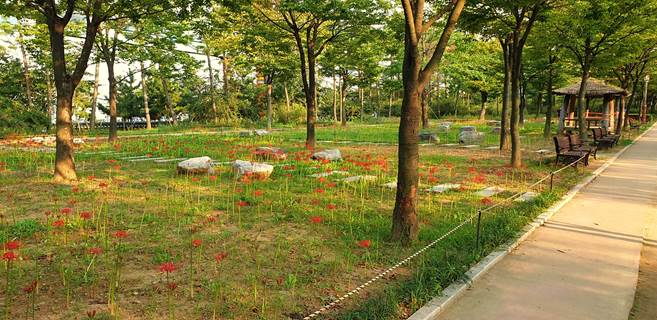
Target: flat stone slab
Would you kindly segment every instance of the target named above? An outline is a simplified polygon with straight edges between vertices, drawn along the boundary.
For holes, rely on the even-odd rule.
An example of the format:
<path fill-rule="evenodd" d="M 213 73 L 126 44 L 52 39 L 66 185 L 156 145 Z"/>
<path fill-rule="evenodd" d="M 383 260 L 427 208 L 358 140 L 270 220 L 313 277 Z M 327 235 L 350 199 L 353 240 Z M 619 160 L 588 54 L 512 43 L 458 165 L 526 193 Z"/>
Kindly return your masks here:
<path fill-rule="evenodd" d="M 340 150 L 336 149 L 328 149 L 330 150 L 325 150 L 318 152 L 317 152 L 312 155 L 312 159 L 316 160 L 337 161 L 342 160 L 342 158 Z"/>
<path fill-rule="evenodd" d="M 367 182 L 376 181 L 377 179 L 377 177 L 376 176 L 368 175 L 363 175 L 361 176 L 354 176 L 342 179 L 340 179 L 340 181 L 348 183 L 359 182 Z"/>
<path fill-rule="evenodd" d="M 449 143 L 447 144 L 443 144 L 440 146 L 447 147 L 454 147 L 459 146 L 459 144 L 453 143 Z"/>
<path fill-rule="evenodd" d="M 489 150 L 499 150 L 499 147 L 497 146 L 489 146 L 491 147 L 487 147 L 484 149 Z"/>
<path fill-rule="evenodd" d="M 238 176 L 249 175 L 255 178 L 263 180 L 267 179 L 272 173 L 274 169 L 274 166 L 268 164 L 262 163 L 258 163 L 240 160 L 237 160 L 232 163 L 233 169 Z"/>
<path fill-rule="evenodd" d="M 213 174 L 214 170 L 212 166 L 213 160 L 209 157 L 206 156 L 193 158 L 188 159 L 177 164 L 177 170 L 178 174 Z"/>
<path fill-rule="evenodd" d="M 167 159 L 161 158 L 163 159 L 157 159 L 153 161 L 156 163 L 165 163 L 179 161 L 187 159 L 185 158 L 179 158 Z"/>
<path fill-rule="evenodd" d="M 535 153 L 543 155 L 545 154 L 549 154 L 554 152 L 554 151 L 546 149 L 542 149 L 534 151 Z"/>
<path fill-rule="evenodd" d="M 495 186 L 491 186 L 493 187 L 488 187 L 475 193 L 475 195 L 483 197 L 490 197 L 498 194 L 506 190 L 503 189 L 503 188 Z"/>
<path fill-rule="evenodd" d="M 469 149 L 479 148 L 481 146 L 477 145 L 464 145 L 466 146 L 462 146 L 462 148 Z"/>
<path fill-rule="evenodd" d="M 332 171 L 319 173 L 310 175 L 308 176 L 311 177 L 315 178 L 328 177 L 334 175 L 348 175 L 349 173 L 350 172 L 335 170 L 337 171 Z"/>
<path fill-rule="evenodd" d="M 133 156 L 120 158 L 120 160 L 130 160 L 134 159 L 149 158 L 148 156 L 144 155 L 140 156 Z"/>
<path fill-rule="evenodd" d="M 461 188 L 461 184 L 454 184 L 449 183 L 445 184 L 440 184 L 427 189 L 428 192 L 437 193 L 441 193 L 446 192 L 451 190 L 455 190 Z"/>
<path fill-rule="evenodd" d="M 135 162 L 152 161 L 165 159 L 167 158 L 159 157 L 154 158 L 152 157 L 148 157 L 146 158 L 142 158 L 129 160 L 129 162 Z"/>
<path fill-rule="evenodd" d="M 534 192 L 528 191 L 519 196 L 519 197 L 513 200 L 516 202 L 526 202 L 534 200 L 539 194 Z"/>

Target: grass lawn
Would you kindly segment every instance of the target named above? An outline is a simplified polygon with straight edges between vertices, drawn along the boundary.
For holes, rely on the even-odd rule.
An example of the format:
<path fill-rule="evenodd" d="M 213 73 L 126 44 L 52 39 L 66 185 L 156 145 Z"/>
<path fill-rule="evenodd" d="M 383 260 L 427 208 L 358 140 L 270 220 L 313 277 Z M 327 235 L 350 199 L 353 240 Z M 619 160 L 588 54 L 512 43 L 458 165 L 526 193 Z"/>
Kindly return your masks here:
<path fill-rule="evenodd" d="M 144 137 L 122 140 L 114 146 L 99 142 L 82 145 L 75 156 L 80 182 L 72 186 L 52 184 L 51 177 L 54 154 L 0 148 L 0 244 L 3 252 L 15 252 L 18 259 L 3 259 L 0 301 L 7 319 L 17 319 L 34 312 L 38 319 L 111 318 L 133 319 L 298 319 L 365 282 L 373 276 L 431 242 L 481 209 L 525 189 L 557 167 L 532 151 L 544 148 L 553 149 L 551 142 L 541 139 L 542 123 L 528 123 L 523 130 L 525 167 L 515 170 L 506 166 L 508 155 L 490 150 L 430 145 L 421 147 L 421 189 L 444 183 L 459 183 L 461 188 L 444 193 L 421 192 L 419 200 L 420 240 L 407 248 L 388 241 L 395 191 L 381 185 L 395 181 L 396 149 L 394 145 L 338 143 L 342 141 L 396 143 L 398 124 L 387 122 L 381 124 L 318 128 L 318 136 L 319 148 L 340 148 L 345 161 L 324 163 L 309 159 L 310 153 L 303 148 L 304 129 L 288 129 L 265 137 L 239 138 L 235 133 Z M 555 189 L 551 193 L 544 184 L 533 189 L 540 194 L 534 201 L 509 203 L 483 216 L 483 247 L 475 249 L 475 224 L 469 224 L 324 317 L 334 319 L 400 319 L 406 317 L 456 279 L 488 252 L 513 237 L 520 229 L 602 161 L 596 161 L 590 168 L 568 169 L 555 178 Z M 288 150 L 288 160 L 276 162 L 273 175 L 265 181 L 236 178 L 227 161 L 253 159 L 256 146 L 277 146 Z M 176 175 L 175 162 L 157 162 L 153 159 L 186 158 L 206 155 L 217 161 L 215 174 L 194 176 Z M 506 190 L 488 199 L 474 193 L 488 186 L 498 186 Z M 375 181 L 348 183 L 340 180 L 357 174 L 377 177 Z M 455 143 L 459 124 L 448 133 L 439 135 L 443 143 Z M 316 179 L 310 175 L 335 170 L 350 172 Z M 485 145 L 495 145 L 497 134 L 486 134 Z M 478 125 L 481 132 L 490 132 L 490 127 Z"/>

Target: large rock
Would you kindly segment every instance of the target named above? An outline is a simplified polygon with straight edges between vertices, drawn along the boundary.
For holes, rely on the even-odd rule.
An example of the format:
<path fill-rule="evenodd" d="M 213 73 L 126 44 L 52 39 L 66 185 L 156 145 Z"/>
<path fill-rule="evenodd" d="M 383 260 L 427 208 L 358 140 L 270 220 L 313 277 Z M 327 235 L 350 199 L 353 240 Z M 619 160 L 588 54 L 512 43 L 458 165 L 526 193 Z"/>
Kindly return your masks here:
<path fill-rule="evenodd" d="M 483 141 L 484 137 L 484 133 L 480 132 L 472 131 L 464 131 L 459 134 L 459 142 L 468 145 L 479 144 Z"/>
<path fill-rule="evenodd" d="M 287 158 L 287 154 L 284 150 L 280 148 L 270 147 L 257 147 L 254 153 L 254 154 L 258 159 L 267 160 L 286 160 Z"/>
<path fill-rule="evenodd" d="M 239 177 L 245 175 L 257 179 L 264 180 L 268 178 L 272 174 L 274 167 L 271 165 L 263 163 L 256 163 L 247 161 L 239 160 L 235 160 L 232 165 L 235 172 Z"/>
<path fill-rule="evenodd" d="M 420 133 L 419 136 L 420 141 L 435 143 L 439 143 L 440 141 L 439 137 L 436 134 L 432 133 Z"/>
<path fill-rule="evenodd" d="M 255 135 L 259 136 L 263 136 L 268 135 L 271 133 L 268 131 L 263 129 L 259 129 L 254 131 Z"/>
<path fill-rule="evenodd" d="M 336 149 L 330 149 L 314 153 L 311 158 L 315 160 L 337 161 L 343 160 L 342 159 L 340 150 Z"/>
<path fill-rule="evenodd" d="M 354 176 L 342 179 L 340 181 L 348 183 L 359 182 L 370 182 L 378 180 L 376 176 L 368 175 L 363 175 L 361 176 Z"/>
<path fill-rule="evenodd" d="M 212 166 L 212 158 L 205 156 L 203 157 L 192 158 L 181 162 L 177 164 L 177 170 L 178 174 L 213 174 L 214 170 Z"/>
<path fill-rule="evenodd" d="M 437 128 L 438 130 L 438 132 L 442 132 L 444 133 L 449 132 L 451 128 L 451 124 L 447 124 L 443 123 L 441 124 L 439 124 Z"/>
<path fill-rule="evenodd" d="M 240 131 L 239 134 L 240 137 L 249 137 L 253 136 L 254 132 L 250 130 L 246 131 Z"/>

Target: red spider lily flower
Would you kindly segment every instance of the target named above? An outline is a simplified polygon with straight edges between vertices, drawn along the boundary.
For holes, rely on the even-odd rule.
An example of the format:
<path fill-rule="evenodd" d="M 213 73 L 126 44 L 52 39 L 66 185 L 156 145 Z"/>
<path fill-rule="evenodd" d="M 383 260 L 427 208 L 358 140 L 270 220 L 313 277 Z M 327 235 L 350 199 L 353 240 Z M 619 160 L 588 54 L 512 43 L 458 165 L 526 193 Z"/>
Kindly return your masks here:
<path fill-rule="evenodd" d="M 3 254 L 2 259 L 6 261 L 12 261 L 16 259 L 17 259 L 18 256 L 12 251 L 8 251 Z"/>
<path fill-rule="evenodd" d="M 77 193 L 79 192 L 79 188 L 76 186 L 77 187 L 72 187 L 71 190 L 73 193 Z"/>
<path fill-rule="evenodd" d="M 114 231 L 113 236 L 118 239 L 122 239 L 128 237 L 128 232 L 124 230 L 119 230 L 115 232 Z"/>
<path fill-rule="evenodd" d="M 111 159 L 107 160 L 108 165 L 109 164 L 113 164 L 117 162 L 118 161 L 114 159 Z"/>
<path fill-rule="evenodd" d="M 99 185 L 100 188 L 104 188 L 108 187 L 108 184 L 105 182 L 100 182 Z"/>
<path fill-rule="evenodd" d="M 433 184 L 438 182 L 438 178 L 437 178 L 434 176 L 430 176 L 428 179 L 429 182 Z"/>
<path fill-rule="evenodd" d="M 92 175 L 93 176 L 89 176 L 86 178 L 90 181 L 94 181 L 96 178 L 96 176 Z"/>
<path fill-rule="evenodd" d="M 70 214 L 72 211 L 72 209 L 68 207 L 64 207 L 66 208 L 61 209 L 60 213 L 66 215 Z"/>
<path fill-rule="evenodd" d="M 60 219 L 55 221 L 52 223 L 53 228 L 54 227 L 62 227 L 66 224 L 65 223 L 63 219 Z"/>
<path fill-rule="evenodd" d="M 432 166 L 429 168 L 429 172 L 432 174 L 436 173 L 438 171 L 438 167 Z"/>
<path fill-rule="evenodd" d="M 313 191 L 316 193 L 324 193 L 325 190 L 321 188 L 318 188 Z"/>
<path fill-rule="evenodd" d="M 159 266 L 159 271 L 163 273 L 171 273 L 175 271 L 176 269 L 175 264 L 174 266 L 173 262 L 165 262 Z"/>
<path fill-rule="evenodd" d="M 337 185 L 337 183 L 331 182 L 332 183 L 328 183 L 327 182 L 326 187 L 331 188 L 335 188 Z"/>
<path fill-rule="evenodd" d="M 473 178 L 473 181 L 476 183 L 484 183 L 486 180 L 485 176 L 481 174 L 478 175 Z"/>
<path fill-rule="evenodd" d="M 213 182 L 217 180 L 217 176 L 213 175 L 210 175 L 208 178 L 209 180 Z"/>
<path fill-rule="evenodd" d="M 322 222 L 322 217 L 320 216 L 312 216 L 314 217 L 310 217 L 310 221 L 315 224 L 318 224 Z"/>
<path fill-rule="evenodd" d="M 102 254 L 103 250 L 102 248 L 98 247 L 93 247 L 89 249 L 89 254 L 97 256 L 98 255 Z"/>
<path fill-rule="evenodd" d="M 153 156 L 151 153 L 147 153 L 146 156 L 147 157 L 149 158 Z"/>
<path fill-rule="evenodd" d="M 237 204 L 238 207 L 245 207 L 249 205 L 249 203 L 245 201 L 238 201 Z"/>
<path fill-rule="evenodd" d="M 192 241 L 192 245 L 193 247 L 197 247 L 201 246 L 202 242 L 202 240 L 200 239 L 193 239 Z"/>
<path fill-rule="evenodd" d="M 499 177 L 503 177 L 505 174 L 505 172 L 501 170 L 498 170 L 496 173 L 497 176 Z"/>
<path fill-rule="evenodd" d="M 227 256 L 228 254 L 225 252 L 220 253 L 216 254 L 214 258 L 215 258 L 215 262 L 218 263 L 222 262 Z"/>
<path fill-rule="evenodd" d="M 177 288 L 177 284 L 175 282 L 171 282 L 167 284 L 167 288 L 172 291 L 173 291 Z"/>
<path fill-rule="evenodd" d="M 462 192 L 466 191 L 466 187 L 463 185 L 462 184 L 460 188 L 459 186 L 459 191 Z"/>
<path fill-rule="evenodd" d="M 331 162 L 327 159 L 322 159 L 320 162 L 323 164 L 327 164 Z"/>
<path fill-rule="evenodd" d="M 49 211 L 45 211 L 44 213 L 46 216 L 47 217 L 51 215 L 52 215 L 52 211 L 48 210 Z"/>
<path fill-rule="evenodd" d="M 67 202 L 69 206 L 74 206 L 77 202 L 77 200 L 75 199 L 69 199 Z"/>
<path fill-rule="evenodd" d="M 263 194 L 265 193 L 261 190 L 255 190 L 254 193 L 254 195 L 258 197 L 259 196 L 265 195 Z"/>
<path fill-rule="evenodd" d="M 80 213 L 80 217 L 84 220 L 88 220 L 92 217 L 92 213 L 88 211 L 84 211 Z"/>
<path fill-rule="evenodd" d="M 312 205 L 319 205 L 320 203 L 321 202 L 317 199 L 312 199 L 311 202 Z"/>
<path fill-rule="evenodd" d="M 478 172 L 475 170 L 477 169 L 473 167 L 469 167 L 468 170 L 469 173 L 473 173 L 471 174 Z"/>
<path fill-rule="evenodd" d="M 488 206 L 493 204 L 494 202 L 491 198 L 487 197 L 481 200 L 481 202 L 483 205 L 487 205 Z"/>
<path fill-rule="evenodd" d="M 323 183 L 327 180 L 323 177 L 319 177 L 321 178 L 318 178 L 318 181 L 321 183 Z"/>
<path fill-rule="evenodd" d="M 199 182 L 200 180 L 201 179 L 197 177 L 194 177 L 190 180 L 193 182 Z"/>
<path fill-rule="evenodd" d="M 338 207 L 334 204 L 328 204 L 327 207 L 328 210 L 334 210 Z"/>
<path fill-rule="evenodd" d="M 21 242 L 19 241 L 10 241 L 5 244 L 5 248 L 8 250 L 16 250 L 20 248 L 21 244 Z"/>
<path fill-rule="evenodd" d="M 22 289 L 24 293 L 29 294 L 30 294 L 36 289 L 37 285 L 37 281 L 35 280 L 31 282 L 30 285 L 27 286 Z"/>
<path fill-rule="evenodd" d="M 449 163 L 445 165 L 448 170 L 452 170 L 454 167 L 454 165 Z"/>
<path fill-rule="evenodd" d="M 362 248 L 369 248 L 371 245 L 371 240 L 361 240 L 358 242 L 358 246 Z"/>
<path fill-rule="evenodd" d="M 121 170 L 121 166 L 120 165 L 116 165 L 112 167 L 114 168 L 113 169 L 118 171 Z"/>

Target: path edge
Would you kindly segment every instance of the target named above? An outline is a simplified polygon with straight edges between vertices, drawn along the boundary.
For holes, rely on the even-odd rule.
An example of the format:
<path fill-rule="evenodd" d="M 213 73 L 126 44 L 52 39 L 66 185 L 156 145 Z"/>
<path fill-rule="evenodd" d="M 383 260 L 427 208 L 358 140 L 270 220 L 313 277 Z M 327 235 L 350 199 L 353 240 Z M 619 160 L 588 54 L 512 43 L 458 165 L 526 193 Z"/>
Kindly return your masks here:
<path fill-rule="evenodd" d="M 442 291 L 441 295 L 435 297 L 410 316 L 407 320 L 434 320 L 449 306 L 455 302 L 478 280 L 506 256 L 523 242 L 565 205 L 573 199 L 581 190 L 592 182 L 599 176 L 612 164 L 634 144 L 657 126 L 657 121 L 647 129 L 609 159 L 584 180 L 573 187 L 557 202 L 547 209 L 540 215 L 522 229 L 515 238 L 501 245 L 495 250 L 469 269 L 462 278 L 454 282 Z"/>

